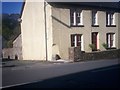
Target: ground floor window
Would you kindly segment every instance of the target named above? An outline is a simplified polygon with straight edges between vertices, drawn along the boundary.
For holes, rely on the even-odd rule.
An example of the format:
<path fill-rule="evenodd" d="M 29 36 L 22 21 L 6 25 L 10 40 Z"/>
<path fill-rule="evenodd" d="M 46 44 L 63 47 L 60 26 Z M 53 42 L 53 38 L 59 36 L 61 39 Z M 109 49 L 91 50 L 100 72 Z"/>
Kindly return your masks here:
<path fill-rule="evenodd" d="M 115 33 L 107 33 L 106 37 L 107 35 L 107 42 L 108 48 L 112 48 L 115 47 Z"/>
<path fill-rule="evenodd" d="M 82 45 L 82 38 L 83 40 L 82 34 L 72 34 L 71 37 L 71 47 L 76 47 L 81 46 L 79 47 L 83 48 Z"/>

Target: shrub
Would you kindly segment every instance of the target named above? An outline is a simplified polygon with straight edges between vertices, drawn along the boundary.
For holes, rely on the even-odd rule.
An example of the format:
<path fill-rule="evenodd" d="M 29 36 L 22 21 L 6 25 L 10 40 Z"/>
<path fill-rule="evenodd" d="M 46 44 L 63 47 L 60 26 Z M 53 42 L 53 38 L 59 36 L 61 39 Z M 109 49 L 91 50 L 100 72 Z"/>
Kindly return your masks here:
<path fill-rule="evenodd" d="M 89 44 L 89 47 L 93 50 L 95 50 L 95 45 L 93 44 Z"/>
<path fill-rule="evenodd" d="M 105 43 L 103 43 L 102 45 L 106 50 L 108 47 L 109 46 Z"/>

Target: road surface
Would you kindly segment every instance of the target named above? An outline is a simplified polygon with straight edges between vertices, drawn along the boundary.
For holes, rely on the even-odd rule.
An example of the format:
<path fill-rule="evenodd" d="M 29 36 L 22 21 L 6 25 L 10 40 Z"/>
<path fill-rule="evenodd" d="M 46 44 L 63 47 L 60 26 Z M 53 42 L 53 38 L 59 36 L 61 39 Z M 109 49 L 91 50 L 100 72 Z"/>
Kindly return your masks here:
<path fill-rule="evenodd" d="M 3 78 L 3 83 L 2 81 L 3 88 L 7 88 L 15 86 L 19 86 L 21 85 L 23 86 L 27 84 L 30 88 L 31 84 L 35 83 L 35 88 L 36 87 L 38 87 L 36 84 L 36 83 L 43 83 L 43 85 L 41 84 L 39 86 L 44 86 L 44 82 L 48 82 L 48 84 L 46 84 L 45 85 L 48 85 L 48 87 L 67 87 L 70 85 L 66 85 L 67 83 L 62 85 L 61 83 L 65 81 L 61 82 L 59 80 L 63 80 L 64 80 L 64 76 L 66 78 L 67 76 L 69 82 L 73 83 L 73 87 L 74 85 L 74 79 L 76 80 L 77 79 L 79 80 L 78 78 L 74 78 L 75 77 L 80 77 L 80 83 L 85 82 L 91 83 L 89 82 L 92 81 L 94 84 L 94 79 L 93 80 L 91 79 L 95 77 L 96 81 L 98 77 L 98 79 L 97 83 L 100 84 L 98 81 L 101 80 L 103 81 L 100 83 L 104 83 L 105 77 L 109 76 L 108 79 L 111 78 L 115 83 L 116 84 L 112 86 L 116 86 L 117 84 L 118 75 L 119 75 L 118 71 L 120 68 L 118 64 L 119 64 L 119 60 L 118 59 L 114 59 L 112 60 L 108 60 L 90 61 L 85 62 L 67 63 L 48 63 L 46 64 L 38 63 L 31 65 L 21 66 L 15 67 L 3 68 L 2 72 Z M 107 69 L 103 70 L 105 72 L 101 73 L 98 72 L 102 70 L 94 71 L 95 68 L 96 69 L 104 67 L 109 67 L 107 66 L 112 66 L 114 67 L 109 69 L 111 70 Z M 53 85 L 51 82 L 50 86 L 49 84 L 52 80 L 53 81 Z M 94 70 L 93 71 L 92 73 L 88 73 L 92 71 L 89 70 Z M 89 86 L 89 84 L 85 85 L 83 86 Z M 112 65 L 116 65 L 118 66 L 114 66 Z M 58 84 L 56 86 L 55 83 Z M 110 81 L 105 80 L 108 82 Z M 88 72 L 83 72 L 86 71 Z M 58 79 L 61 78 L 63 79 Z M 76 83 L 75 86 L 77 85 Z M 84 73 L 81 73 L 82 72 Z M 116 74 L 113 74 L 114 73 Z M 73 76 L 73 79 L 72 78 Z M 59 83 L 60 82 L 60 85 Z"/>
<path fill-rule="evenodd" d="M 77 73 L 67 75 L 53 78 L 41 81 L 34 83 L 27 84 L 14 87 L 12 87 L 9 89 L 17 88 L 15 89 L 20 88 L 120 88 L 119 84 L 120 82 L 120 72 L 119 74 L 120 69 L 120 65 L 113 65 L 115 66 L 111 66 L 103 68 L 90 70 Z"/>

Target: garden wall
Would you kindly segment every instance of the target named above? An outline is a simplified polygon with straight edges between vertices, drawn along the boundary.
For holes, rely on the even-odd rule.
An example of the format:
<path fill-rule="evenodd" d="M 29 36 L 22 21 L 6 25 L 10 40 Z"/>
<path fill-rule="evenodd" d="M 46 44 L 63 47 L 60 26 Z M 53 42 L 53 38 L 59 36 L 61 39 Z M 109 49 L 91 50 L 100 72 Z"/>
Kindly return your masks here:
<path fill-rule="evenodd" d="M 94 60 L 105 59 L 109 59 L 120 58 L 120 49 L 110 50 L 103 51 L 99 51 L 89 52 L 90 53 L 86 52 L 80 51 L 80 48 L 79 47 L 75 47 L 73 48 L 69 48 L 69 59 L 75 61 L 88 60 Z"/>

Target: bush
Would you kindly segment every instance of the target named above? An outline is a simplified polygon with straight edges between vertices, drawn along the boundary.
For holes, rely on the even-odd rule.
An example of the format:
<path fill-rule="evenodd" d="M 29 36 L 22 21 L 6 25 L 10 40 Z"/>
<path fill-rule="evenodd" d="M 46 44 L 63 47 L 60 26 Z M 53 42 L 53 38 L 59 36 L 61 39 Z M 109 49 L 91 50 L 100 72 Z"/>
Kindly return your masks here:
<path fill-rule="evenodd" d="M 93 44 L 89 44 L 89 47 L 93 50 L 95 50 L 95 45 Z"/>
<path fill-rule="evenodd" d="M 106 50 L 108 48 L 108 44 L 104 43 L 102 45 Z"/>

